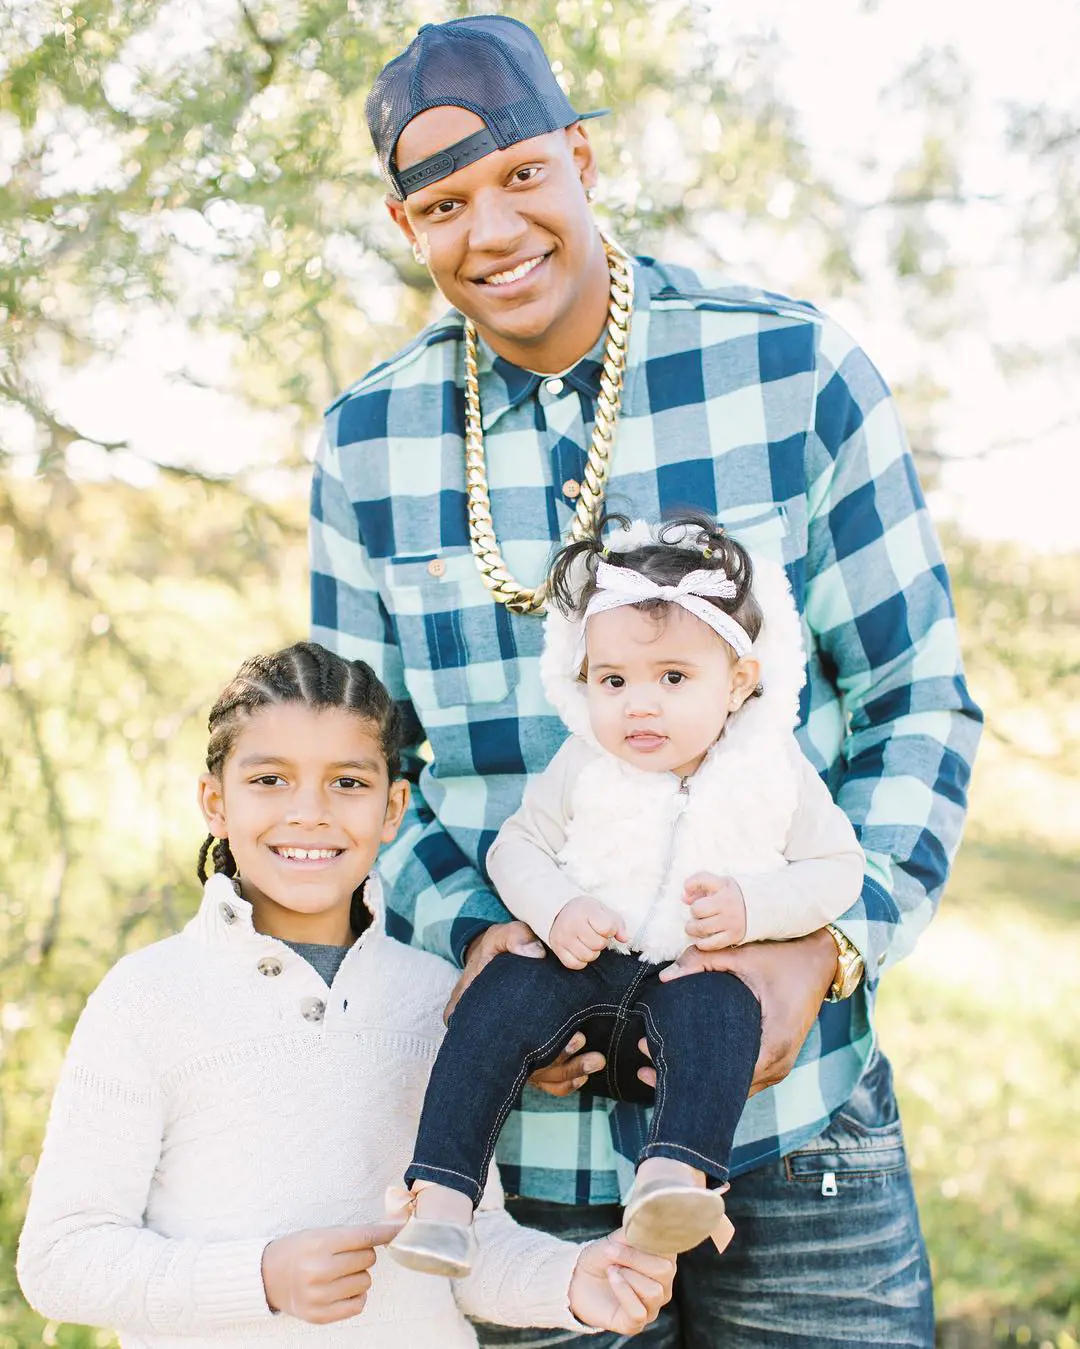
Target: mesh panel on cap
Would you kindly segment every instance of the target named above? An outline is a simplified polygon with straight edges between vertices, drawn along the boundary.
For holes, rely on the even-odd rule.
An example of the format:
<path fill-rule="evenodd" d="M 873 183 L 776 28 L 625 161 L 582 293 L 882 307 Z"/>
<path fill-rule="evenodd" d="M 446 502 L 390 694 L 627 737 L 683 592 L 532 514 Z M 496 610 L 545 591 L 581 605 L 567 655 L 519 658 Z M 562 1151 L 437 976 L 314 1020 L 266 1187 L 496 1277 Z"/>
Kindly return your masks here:
<path fill-rule="evenodd" d="M 440 32 L 435 40 L 430 40 L 417 65 L 411 84 L 415 104 L 429 103 L 432 98 L 451 104 L 467 99 L 461 106 L 476 104 L 478 94 L 482 94 L 484 108 L 494 117 L 501 110 L 530 97 L 535 99 L 533 88 L 511 64 L 504 45 L 485 34 L 460 31 L 452 36 Z"/>
<path fill-rule="evenodd" d="M 483 120 L 500 148 L 568 126 L 579 118 L 555 78 L 538 38 L 529 28 L 510 17 L 486 15 L 424 25 L 408 48 L 382 70 L 366 102 L 367 119 L 383 171 L 394 186 L 393 169 L 397 140 L 406 124 L 421 112 L 437 106 L 458 106 L 474 112 Z"/>

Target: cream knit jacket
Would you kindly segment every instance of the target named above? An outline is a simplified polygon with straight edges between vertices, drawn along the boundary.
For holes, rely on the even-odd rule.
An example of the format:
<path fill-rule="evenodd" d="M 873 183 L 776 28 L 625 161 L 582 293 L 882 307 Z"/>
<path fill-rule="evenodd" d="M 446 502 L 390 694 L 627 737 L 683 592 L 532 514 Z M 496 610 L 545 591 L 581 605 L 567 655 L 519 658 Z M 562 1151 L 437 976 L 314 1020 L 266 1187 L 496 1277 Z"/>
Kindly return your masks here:
<path fill-rule="evenodd" d="M 746 910 L 745 942 L 788 939 L 814 932 L 846 911 L 859 898 L 865 859 L 851 825 L 793 738 L 806 669 L 801 623 L 782 567 L 763 559 L 754 561 L 754 591 L 765 618 L 752 652 L 760 663 L 762 692 L 729 718 L 722 735 L 692 778 L 642 770 L 601 749 L 590 726 L 585 685 L 578 678 L 583 624 L 552 609 L 545 620 L 541 675 L 547 697 L 572 734 L 543 773 L 529 779 L 520 808 L 504 823 L 486 858 L 487 871 L 507 908 L 548 942 L 552 923 L 564 905 L 581 894 L 598 898 L 623 917 L 631 937 L 627 947 L 613 941 L 608 945 L 657 963 L 674 959 L 691 943 L 685 929 L 689 911 L 682 899 L 684 880 L 700 870 L 735 877 L 743 892 Z M 637 522 L 609 540 L 614 554 L 656 539 L 648 524 Z"/>
<path fill-rule="evenodd" d="M 126 1349 L 154 1349 L 265 1345 L 307 1349 L 466 1349 L 477 1341 L 462 1312 L 509 1325 L 579 1326 L 568 1310 L 568 1286 L 580 1248 L 517 1226 L 505 1211 L 494 1179 L 476 1220 L 480 1251 L 471 1277 L 455 1283 L 406 1271 L 380 1251 L 363 1314 L 333 1326 L 316 1326 L 268 1311 L 261 1278 L 261 1253 L 270 1239 L 301 1229 L 381 1219 L 387 1185 L 403 1183 L 428 1075 L 443 1033 L 441 1011 L 457 974 L 448 964 L 385 935 L 377 877 L 367 885 L 376 921 L 348 953 L 330 989 L 305 959 L 252 927 L 250 907 L 223 876 L 208 881 L 200 910 L 181 933 L 122 959 L 90 998 L 74 1032 L 54 1101 L 18 1254 L 18 1277 L 30 1304 L 53 1319 L 116 1328 Z"/>

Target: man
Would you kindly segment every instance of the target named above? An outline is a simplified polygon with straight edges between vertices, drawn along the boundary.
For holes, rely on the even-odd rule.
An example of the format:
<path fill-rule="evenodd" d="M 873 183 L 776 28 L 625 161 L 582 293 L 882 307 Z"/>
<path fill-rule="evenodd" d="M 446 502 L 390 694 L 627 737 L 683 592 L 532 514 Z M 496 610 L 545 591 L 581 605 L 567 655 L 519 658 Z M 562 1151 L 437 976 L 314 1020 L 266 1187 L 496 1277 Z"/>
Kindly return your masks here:
<path fill-rule="evenodd" d="M 566 733 L 540 692 L 538 586 L 554 544 L 605 496 L 609 508 L 654 521 L 686 505 L 714 513 L 751 550 L 786 564 L 810 651 L 799 741 L 857 827 L 868 861 L 861 900 L 832 928 L 795 941 L 684 955 L 686 965 L 734 970 L 762 1001 L 764 1031 L 755 1089 L 737 1135 L 728 1206 L 737 1236 L 723 1257 L 706 1245 L 681 1257 L 676 1300 L 639 1342 L 657 1346 L 932 1345 L 931 1290 L 888 1065 L 874 1047 L 871 1018 L 877 982 L 929 922 L 957 845 L 980 718 L 964 684 L 946 575 L 889 392 L 859 347 L 812 307 L 643 259 L 631 264 L 599 235 L 587 202 L 598 171 L 585 128 L 559 88 L 534 35 L 516 20 L 487 16 L 428 26 L 381 74 L 368 102 L 369 125 L 389 187 L 388 210 L 454 309 L 331 406 L 313 487 L 313 620 L 316 639 L 374 665 L 404 706 L 414 752 L 427 740 L 431 761 L 417 757 L 413 813 L 384 859 L 392 931 L 466 965 L 466 979 L 500 949 L 538 955 L 486 885 L 482 860 L 501 821 L 518 805 L 526 775 L 545 766 Z M 610 1230 L 648 1123 L 642 1107 L 576 1091 L 603 1060 L 574 1043 L 504 1127 L 497 1158 L 518 1219 L 568 1236 Z M 578 1339 L 481 1327 L 484 1345 L 579 1343 Z"/>

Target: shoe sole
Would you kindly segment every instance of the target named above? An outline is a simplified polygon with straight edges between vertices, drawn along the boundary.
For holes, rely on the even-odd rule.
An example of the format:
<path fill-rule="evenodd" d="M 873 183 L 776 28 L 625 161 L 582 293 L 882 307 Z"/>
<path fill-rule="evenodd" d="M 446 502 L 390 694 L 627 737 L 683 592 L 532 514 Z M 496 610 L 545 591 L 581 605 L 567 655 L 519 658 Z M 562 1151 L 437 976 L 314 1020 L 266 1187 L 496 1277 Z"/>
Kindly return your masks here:
<path fill-rule="evenodd" d="M 471 1272 L 472 1266 L 470 1262 L 456 1261 L 442 1254 L 421 1248 L 414 1248 L 390 1243 L 387 1247 L 388 1254 L 399 1264 L 416 1272 L 452 1278 L 463 1278 Z"/>
<path fill-rule="evenodd" d="M 682 1188 L 645 1197 L 625 1219 L 626 1236 L 629 1243 L 646 1252 L 661 1255 L 671 1255 L 692 1249 L 708 1238 L 720 1225 L 724 1216 L 724 1200 L 714 1191 Z"/>

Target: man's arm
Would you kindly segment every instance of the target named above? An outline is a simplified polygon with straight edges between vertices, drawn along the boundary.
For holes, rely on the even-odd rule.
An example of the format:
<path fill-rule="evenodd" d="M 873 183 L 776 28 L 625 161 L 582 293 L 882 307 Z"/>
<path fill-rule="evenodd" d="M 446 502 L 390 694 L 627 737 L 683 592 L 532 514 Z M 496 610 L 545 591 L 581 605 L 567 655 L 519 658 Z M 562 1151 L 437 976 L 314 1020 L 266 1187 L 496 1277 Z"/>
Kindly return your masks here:
<path fill-rule="evenodd" d="M 508 914 L 479 873 L 438 821 L 417 786 L 422 760 L 419 751 L 426 737 L 409 698 L 393 618 L 382 602 L 344 479 L 331 420 L 316 457 L 312 490 L 310 540 L 313 639 L 348 659 L 362 659 L 370 665 L 398 703 L 403 716 L 403 765 L 412 785 L 411 800 L 396 841 L 382 851 L 379 862 L 388 908 L 388 930 L 397 938 L 432 951 L 460 965 L 471 942 L 493 924 L 507 922 Z M 350 450 L 362 454 L 362 444 Z"/>
<path fill-rule="evenodd" d="M 966 687 L 948 578 L 908 447 L 890 393 L 868 358 L 840 328 L 826 322 L 820 331 L 815 426 L 806 446 L 809 512 L 805 615 L 825 668 L 833 670 L 848 726 L 837 800 L 854 825 L 867 859 L 861 897 L 836 924 L 862 952 L 871 988 L 885 967 L 907 955 L 932 917 L 960 839 L 966 807 L 967 784 L 983 718 Z"/>

